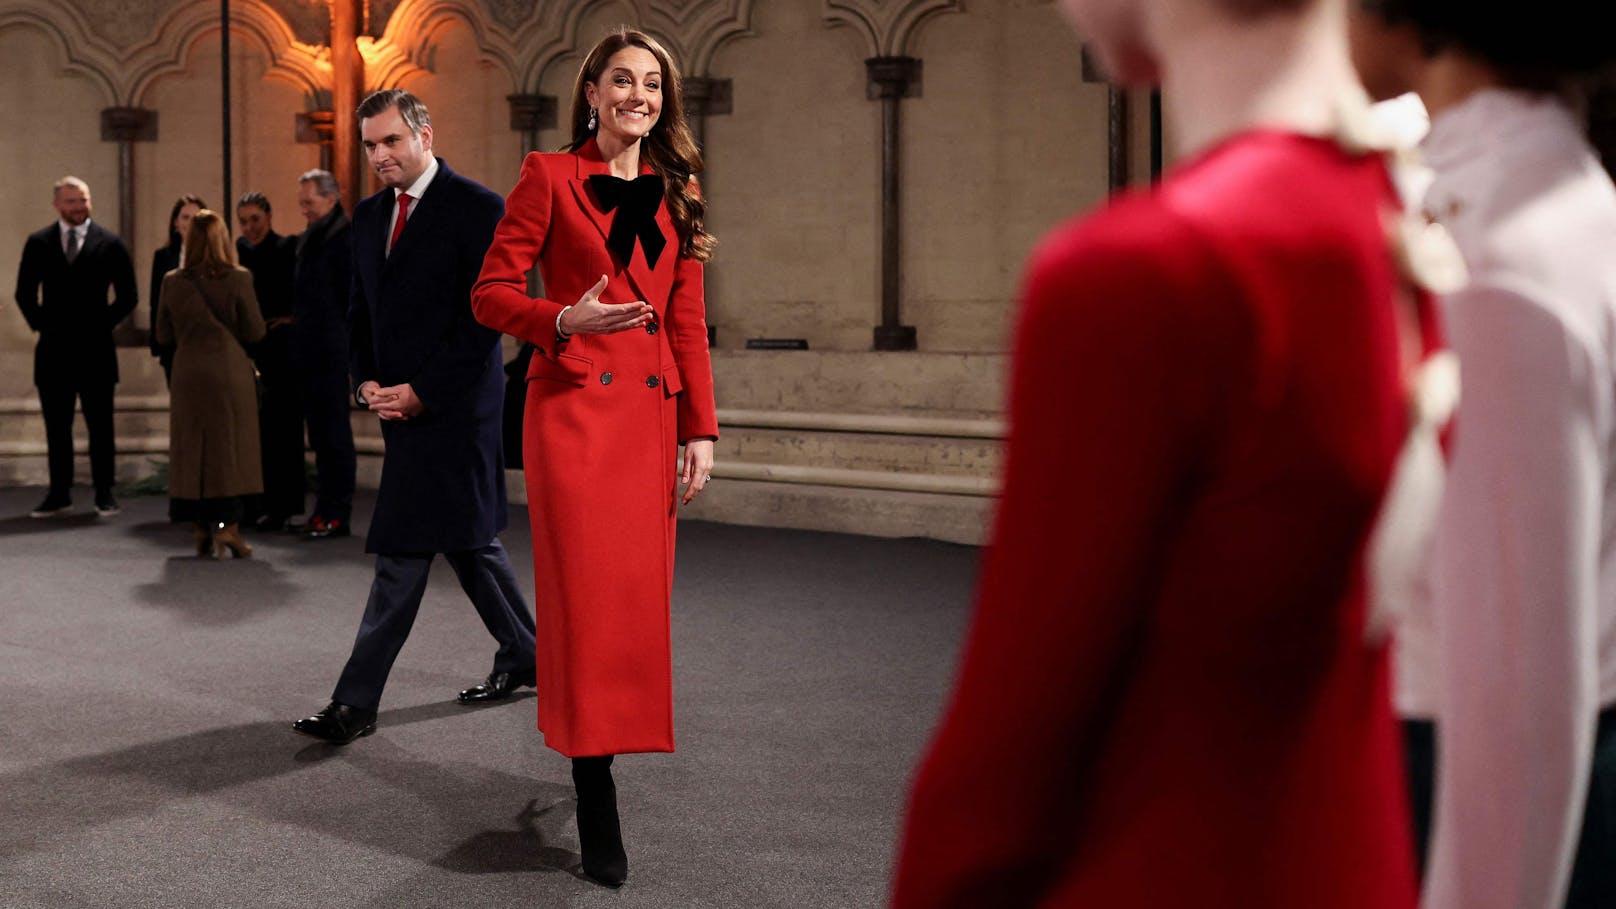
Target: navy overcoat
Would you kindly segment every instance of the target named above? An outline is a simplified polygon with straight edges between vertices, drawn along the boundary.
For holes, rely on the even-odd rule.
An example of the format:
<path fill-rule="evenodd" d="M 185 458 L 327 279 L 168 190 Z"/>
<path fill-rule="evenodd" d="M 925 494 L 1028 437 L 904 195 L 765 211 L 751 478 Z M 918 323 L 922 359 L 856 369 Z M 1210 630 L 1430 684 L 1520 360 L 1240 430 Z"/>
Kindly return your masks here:
<path fill-rule="evenodd" d="M 396 194 L 390 187 L 359 202 L 353 215 L 353 280 L 350 313 L 352 347 L 351 374 L 355 388 L 371 379 L 385 387 L 409 382 L 425 406 L 425 413 L 404 421 L 381 421 L 386 450 L 377 501 L 366 543 L 368 553 L 428 553 L 462 551 L 488 545 L 506 525 L 507 515 L 501 432 L 504 385 L 499 333 L 476 322 L 470 308 L 470 293 L 505 206 L 500 195 L 456 174 L 439 158 L 439 172 L 407 214 L 406 225 L 390 256 L 386 253 L 387 236 Z"/>

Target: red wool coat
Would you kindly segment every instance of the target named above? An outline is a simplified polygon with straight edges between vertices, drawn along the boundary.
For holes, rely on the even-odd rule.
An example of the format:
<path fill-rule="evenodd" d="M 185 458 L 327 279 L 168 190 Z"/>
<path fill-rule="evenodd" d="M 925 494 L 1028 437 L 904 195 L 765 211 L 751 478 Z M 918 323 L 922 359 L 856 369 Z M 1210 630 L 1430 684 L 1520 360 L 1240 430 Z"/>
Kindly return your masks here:
<path fill-rule="evenodd" d="M 674 750 L 669 612 L 674 563 L 678 444 L 718 433 L 705 319 L 702 263 L 679 256 L 679 241 L 664 201 L 655 215 L 667 243 L 653 269 L 638 242 L 625 269 L 616 264 L 605 242 L 616 214 L 603 211 L 586 178 L 609 171 L 593 141 L 575 153 L 528 154 L 473 291 L 472 308 L 479 322 L 537 346 L 528 374 L 524 430 L 524 465 L 533 538 L 536 585 L 538 724 L 549 746 L 568 757 Z M 650 326 L 609 335 L 580 334 L 558 342 L 554 325 L 562 307 L 575 302 L 605 274 L 610 280 L 600 299 L 606 303 L 649 302 L 657 315 Z M 526 293 L 526 273 L 538 263 L 546 297 L 532 300 Z"/>
<path fill-rule="evenodd" d="M 1051 235 L 1029 266 L 1017 339 L 1004 493 L 954 696 L 913 787 L 893 899 L 897 909 L 996 907 L 1215 909 L 1412 909 L 1416 902 L 1403 774 L 1388 689 L 1386 647 L 1366 638 L 1366 545 L 1411 421 L 1404 368 L 1420 351 L 1399 352 L 1397 280 L 1382 215 L 1398 206 L 1380 160 L 1349 155 L 1329 141 L 1258 131 L 1233 138 L 1181 166 L 1152 193 L 1131 195 Z M 1428 305 L 1417 331 L 1428 355 L 1441 341 Z"/>

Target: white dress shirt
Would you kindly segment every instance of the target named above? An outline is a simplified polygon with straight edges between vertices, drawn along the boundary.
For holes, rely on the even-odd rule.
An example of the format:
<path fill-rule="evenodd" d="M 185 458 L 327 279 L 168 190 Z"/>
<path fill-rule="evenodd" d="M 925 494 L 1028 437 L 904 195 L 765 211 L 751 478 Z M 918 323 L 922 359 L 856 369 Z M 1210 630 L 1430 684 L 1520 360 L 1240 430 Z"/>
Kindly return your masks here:
<path fill-rule="evenodd" d="M 399 215 L 398 196 L 405 193 L 409 194 L 412 200 L 406 218 L 406 230 L 408 222 L 408 218 L 412 216 L 421 197 L 437 174 L 439 169 L 438 161 L 435 156 L 431 156 L 427 167 L 420 177 L 404 190 L 395 189 L 395 206 L 388 222 L 386 252 L 390 255 L 394 229 Z"/>
<path fill-rule="evenodd" d="M 1436 719 L 1439 739 L 1433 837 L 1425 897 L 1425 909 L 1543 909 L 1563 904 L 1583 814 L 1597 713 L 1616 701 L 1616 193 L 1569 109 L 1555 98 L 1488 89 L 1437 115 L 1422 151 L 1436 173 L 1424 207 L 1449 230 L 1470 268 L 1469 286 L 1442 299 L 1452 347 L 1460 358 L 1463 386 L 1427 601 L 1416 603 L 1397 634 L 1397 702 L 1404 716 Z"/>

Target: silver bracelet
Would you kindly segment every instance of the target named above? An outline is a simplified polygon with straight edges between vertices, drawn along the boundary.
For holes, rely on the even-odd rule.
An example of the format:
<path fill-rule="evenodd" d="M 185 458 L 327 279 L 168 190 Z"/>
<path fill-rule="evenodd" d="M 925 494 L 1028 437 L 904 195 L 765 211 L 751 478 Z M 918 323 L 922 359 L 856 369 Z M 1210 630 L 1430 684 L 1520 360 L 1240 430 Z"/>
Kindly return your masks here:
<path fill-rule="evenodd" d="M 571 334 L 563 330 L 561 326 L 561 321 L 566 312 L 571 309 L 574 305 L 568 305 L 563 307 L 557 316 L 555 326 L 558 339 L 565 340 L 570 338 Z"/>

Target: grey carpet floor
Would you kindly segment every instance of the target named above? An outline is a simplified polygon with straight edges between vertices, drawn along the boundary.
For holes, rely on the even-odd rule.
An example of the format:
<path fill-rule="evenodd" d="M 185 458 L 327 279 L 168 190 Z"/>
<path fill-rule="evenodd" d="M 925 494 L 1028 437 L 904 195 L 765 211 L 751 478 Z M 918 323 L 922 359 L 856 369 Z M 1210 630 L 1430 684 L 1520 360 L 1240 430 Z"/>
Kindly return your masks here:
<path fill-rule="evenodd" d="M 462 708 L 453 694 L 486 674 L 494 648 L 444 562 L 437 562 L 419 619 L 389 681 L 377 734 L 340 749 L 293 734 L 289 723 L 323 705 L 352 641 L 373 568 L 359 538 L 311 543 L 284 536 L 256 536 L 253 560 L 210 562 L 189 556 L 189 530 L 167 524 L 164 498 L 125 498 L 123 514 L 104 520 L 83 513 L 49 521 L 26 517 L 41 489 L 0 489 L 0 905 L 8 909 L 298 907 L 862 907 L 884 902 L 907 777 L 946 695 L 975 571 L 976 549 L 943 543 L 682 523 L 673 609 L 677 753 L 620 757 L 615 768 L 632 875 L 615 893 L 579 877 L 568 762 L 541 744 L 531 693 L 489 708 Z M 531 563 L 526 513 L 516 508 L 504 541 L 531 596 Z M 362 497 L 356 517 L 362 531 L 372 500 Z"/>

